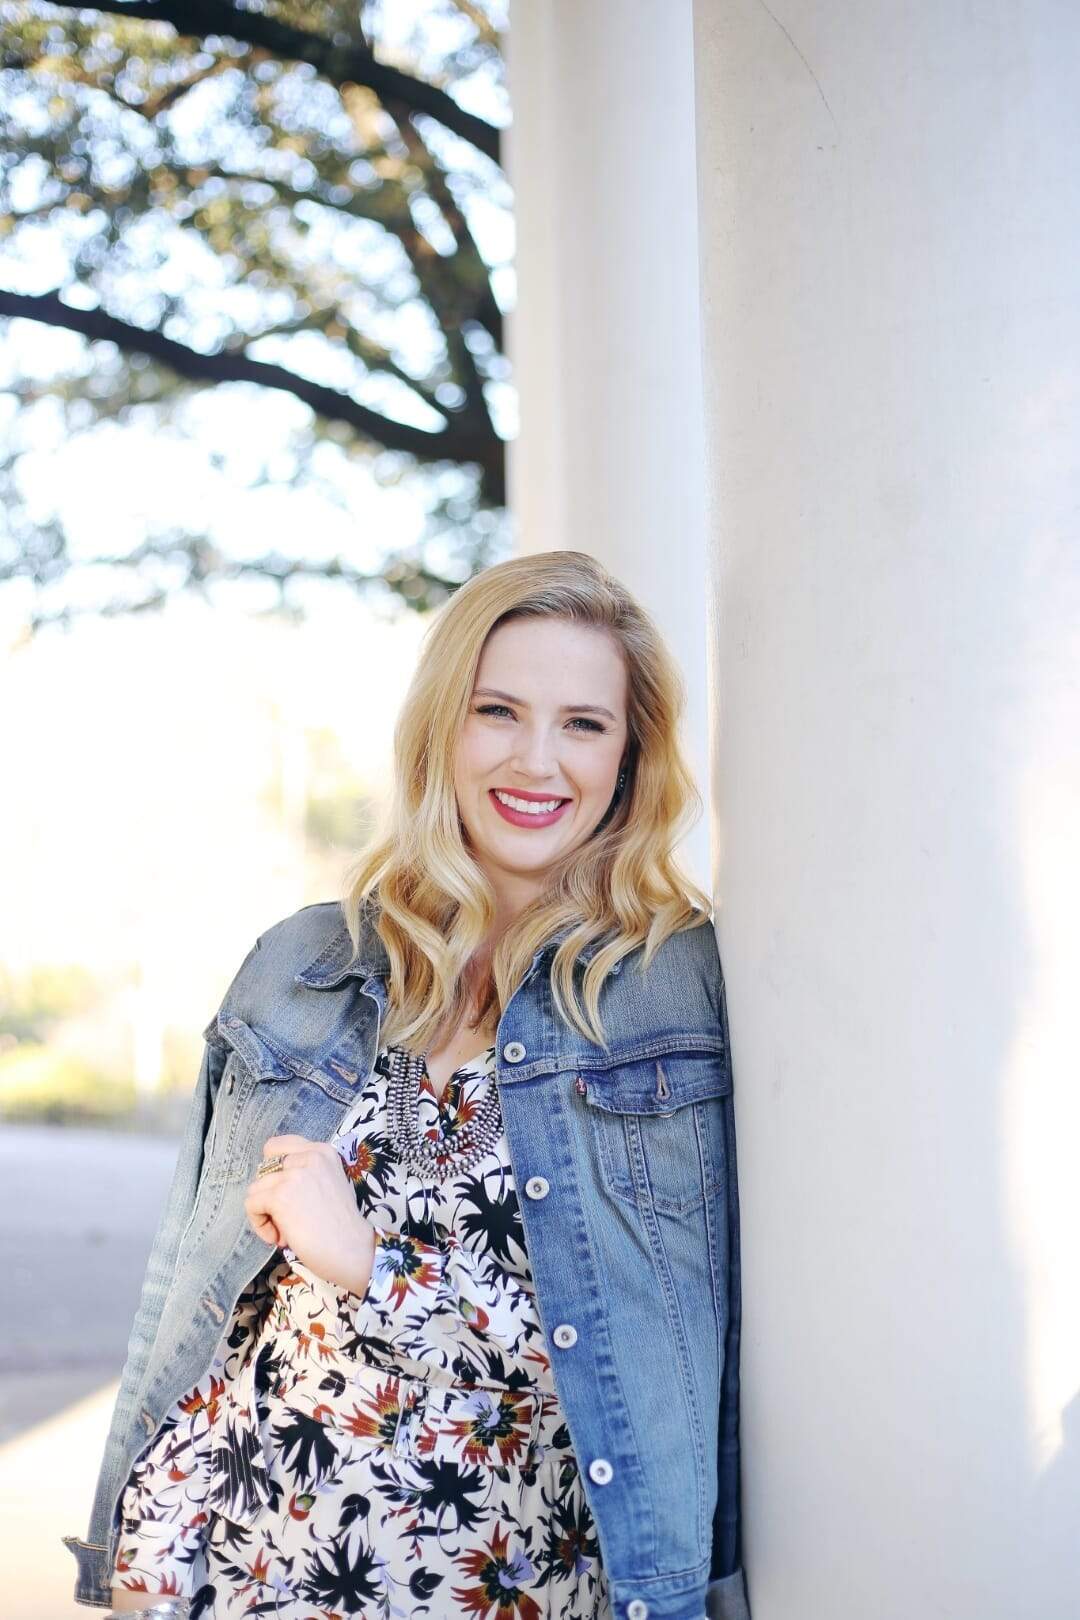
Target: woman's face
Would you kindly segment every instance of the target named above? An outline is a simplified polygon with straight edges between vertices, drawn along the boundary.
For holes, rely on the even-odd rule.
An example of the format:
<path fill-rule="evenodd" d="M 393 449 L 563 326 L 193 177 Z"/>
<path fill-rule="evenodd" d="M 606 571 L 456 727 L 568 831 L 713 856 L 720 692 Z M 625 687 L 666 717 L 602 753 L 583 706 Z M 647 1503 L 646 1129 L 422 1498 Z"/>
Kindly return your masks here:
<path fill-rule="evenodd" d="M 627 741 L 627 675 L 619 645 L 607 631 L 558 619 L 509 620 L 496 628 L 485 641 L 456 754 L 454 779 L 459 809 L 471 849 L 505 906 L 515 912 L 543 889 L 548 867 L 589 838 L 610 804 Z M 543 813 L 515 808 L 501 801 L 500 795 L 545 805 Z"/>

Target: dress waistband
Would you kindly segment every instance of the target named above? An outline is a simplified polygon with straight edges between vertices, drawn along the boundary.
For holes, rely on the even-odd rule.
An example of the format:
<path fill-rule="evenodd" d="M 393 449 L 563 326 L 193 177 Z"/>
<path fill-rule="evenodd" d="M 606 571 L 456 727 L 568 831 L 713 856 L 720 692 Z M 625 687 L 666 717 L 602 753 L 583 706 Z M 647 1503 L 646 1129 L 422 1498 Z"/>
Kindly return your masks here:
<path fill-rule="evenodd" d="M 328 1310 L 313 1318 L 308 1308 L 314 1303 L 328 1304 L 334 1290 L 318 1291 L 306 1277 L 291 1270 L 279 1278 L 270 1312 L 218 1411 L 209 1506 L 240 1523 L 249 1523 L 272 1502 L 274 1427 L 282 1421 L 283 1409 L 299 1409 L 326 1429 L 360 1445 L 381 1448 L 399 1460 L 416 1462 L 445 1461 L 471 1467 L 529 1469 L 556 1458 L 568 1464 L 575 1459 L 560 1400 L 553 1390 L 440 1381 L 435 1368 L 431 1377 L 393 1366 L 379 1367 L 343 1348 L 337 1316 Z M 287 1339 L 292 1373 L 309 1368 L 314 1376 L 291 1378 L 286 1368 L 257 1396 L 254 1375 L 262 1347 L 277 1338 Z"/>
<path fill-rule="evenodd" d="M 569 1438 L 557 1396 L 546 1392 L 464 1385 L 444 1385 L 407 1375 L 384 1373 L 365 1365 L 353 1386 L 359 1396 L 350 1412 L 342 1405 L 332 1414 L 331 1423 L 340 1430 L 387 1445 L 397 1456 L 453 1461 L 479 1467 L 531 1468 L 553 1452 L 570 1452 Z"/>
<path fill-rule="evenodd" d="M 345 1390 L 317 1410 L 329 1426 L 402 1450 L 410 1442 L 420 1456 L 440 1455 L 445 1440 L 470 1462 L 525 1466 L 532 1450 L 570 1449 L 561 1402 L 552 1390 L 442 1381 L 433 1368 L 433 1376 L 393 1366 L 376 1366 L 342 1347 L 336 1315 L 313 1320 L 305 1308 L 313 1302 L 326 1304 L 335 1291 L 314 1289 L 303 1268 L 294 1267 L 279 1281 L 272 1310 L 263 1331 L 289 1334 L 294 1357 L 308 1361 L 323 1372 L 331 1369 L 344 1380 Z"/>

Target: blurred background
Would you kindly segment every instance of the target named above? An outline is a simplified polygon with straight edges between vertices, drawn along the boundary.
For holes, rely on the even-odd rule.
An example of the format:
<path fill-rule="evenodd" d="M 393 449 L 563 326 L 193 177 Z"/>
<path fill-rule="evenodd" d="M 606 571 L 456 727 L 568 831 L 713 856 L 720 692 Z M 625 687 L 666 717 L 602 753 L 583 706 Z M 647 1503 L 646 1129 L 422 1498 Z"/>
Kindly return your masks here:
<path fill-rule="evenodd" d="M 497 158 L 506 106 L 497 5 L 392 4 L 242 8 L 245 35 L 197 35 L 113 8 L 3 7 L 0 418 L 2 429 L 0 587 L 8 790 L 0 808 L 5 864 L 0 1103 L 6 1117 L 150 1116 L 154 1099 L 190 1083 L 193 1026 L 256 916 L 325 896 L 382 791 L 390 729 L 422 619 L 474 571 L 508 551 L 503 443 L 513 430 L 514 402 L 503 346 L 503 310 L 512 297 L 510 196 Z M 373 87 L 349 76 L 377 58 Z"/>
<path fill-rule="evenodd" d="M 508 119 L 499 0 L 212 7 L 214 30 L 188 29 L 182 5 L 0 5 L 0 682 L 5 787 L 0 797 L 0 1222 L 7 1289 L 0 1353 L 0 1487 L 6 1620 L 73 1614 L 74 1563 L 58 1535 L 82 1534 L 141 1276 L 201 1053 L 201 1031 L 255 935 L 301 905 L 335 897 L 386 788 L 393 724 L 429 617 L 471 573 L 510 552 L 504 445 L 515 429 L 515 399 L 502 329 L 513 295 L 513 215 L 499 144 Z"/>

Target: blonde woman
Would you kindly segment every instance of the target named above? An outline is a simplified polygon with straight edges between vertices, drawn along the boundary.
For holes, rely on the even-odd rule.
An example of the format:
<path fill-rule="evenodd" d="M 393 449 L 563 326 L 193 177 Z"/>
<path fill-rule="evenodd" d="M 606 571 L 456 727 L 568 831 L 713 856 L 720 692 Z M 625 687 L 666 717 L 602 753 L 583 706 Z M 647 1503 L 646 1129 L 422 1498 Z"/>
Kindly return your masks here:
<path fill-rule="evenodd" d="M 707 897 L 681 874 L 671 852 L 698 797 L 678 749 L 681 678 L 652 621 L 621 584 L 586 554 L 560 550 L 494 565 L 461 587 L 430 629 L 395 732 L 395 780 L 385 822 L 352 873 L 344 900 L 307 906 L 264 931 L 247 954 L 210 1025 L 187 1129 L 149 1263 L 86 1537 L 64 1537 L 78 1560 L 77 1602 L 196 1620 L 375 1620 L 538 1620 L 746 1620 L 738 1493 L 739 1222 L 731 1069 L 724 984 Z"/>

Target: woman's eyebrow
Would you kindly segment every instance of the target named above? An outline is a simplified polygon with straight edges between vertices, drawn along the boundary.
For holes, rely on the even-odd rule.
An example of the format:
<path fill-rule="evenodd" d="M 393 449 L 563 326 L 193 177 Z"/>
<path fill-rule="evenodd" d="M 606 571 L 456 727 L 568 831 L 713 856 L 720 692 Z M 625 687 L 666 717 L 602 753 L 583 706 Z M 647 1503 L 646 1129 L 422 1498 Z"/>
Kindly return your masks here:
<path fill-rule="evenodd" d="M 615 722 L 616 717 L 610 710 L 603 706 L 594 704 L 580 703 L 561 706 L 560 712 L 587 712 L 602 715 Z M 488 696 L 495 697 L 519 707 L 530 707 L 526 701 L 496 689 L 486 688 L 475 688 L 473 696 Z"/>

